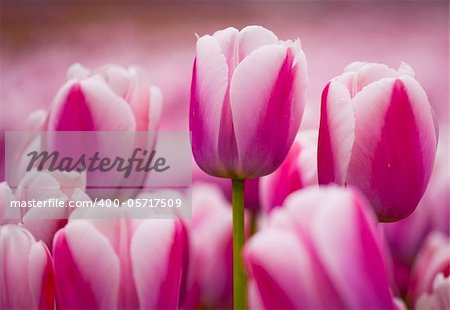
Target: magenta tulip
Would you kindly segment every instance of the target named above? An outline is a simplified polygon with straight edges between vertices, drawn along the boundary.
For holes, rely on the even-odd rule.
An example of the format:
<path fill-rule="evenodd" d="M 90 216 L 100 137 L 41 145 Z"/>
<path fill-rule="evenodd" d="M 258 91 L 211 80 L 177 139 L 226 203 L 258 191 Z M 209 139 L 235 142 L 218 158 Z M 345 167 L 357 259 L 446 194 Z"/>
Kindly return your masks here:
<path fill-rule="evenodd" d="M 250 26 L 239 31 L 234 28 L 229 28 L 198 38 L 192 78 L 190 114 L 190 129 L 192 133 L 192 146 L 195 159 L 202 170 L 214 176 L 243 179 L 255 178 L 273 172 L 283 161 L 293 141 L 299 126 L 304 107 L 304 94 L 307 77 L 306 61 L 299 41 L 281 41 L 270 31 L 260 26 Z"/>
<path fill-rule="evenodd" d="M 375 217 L 364 198 L 353 190 L 334 187 L 318 188 L 312 187 L 294 193 L 286 199 L 283 208 L 274 209 L 270 216 L 268 225 L 254 236 L 246 245 L 244 256 L 250 279 L 249 294 L 249 304 L 251 309 L 393 309 L 394 305 L 389 286 L 389 279 L 378 236 Z"/>
<path fill-rule="evenodd" d="M 124 218 L 111 219 L 85 220 L 78 219 L 70 220 L 68 225 L 56 234 L 53 247 L 55 271 L 56 295 L 57 306 L 63 309 L 70 308 L 85 309 L 89 308 L 116 309 L 176 309 L 181 304 L 185 287 L 188 249 L 186 231 L 180 220 L 135 220 Z M 117 216 L 127 217 L 123 213 Z M 71 215 L 77 215 L 78 210 Z"/>
<path fill-rule="evenodd" d="M 196 309 L 200 306 L 217 309 L 227 308 L 231 308 L 232 286 L 232 211 L 230 203 L 226 200 L 219 188 L 215 186 L 207 184 L 196 184 L 192 190 L 192 219 L 186 222 L 188 228 L 190 244 L 189 289 L 188 299 L 190 304 L 185 308 L 192 309 Z"/>
<path fill-rule="evenodd" d="M 13 224 L 0 226 L 0 267 L 1 271 L 0 282 L 0 309 L 54 309 L 54 288 L 53 267 L 50 254 L 44 243 L 40 241 L 36 241 L 29 231 L 19 226 Z"/>
<path fill-rule="evenodd" d="M 262 178 L 260 182 L 260 198 L 262 207 L 266 212 L 270 212 L 273 208 L 281 206 L 286 198 L 293 192 L 308 186 L 317 185 L 317 130 L 306 130 L 299 132 L 286 158 L 278 169 L 273 173 Z"/>
<path fill-rule="evenodd" d="M 403 62 L 398 72 L 381 64 L 353 63 L 347 67 L 344 73 L 330 81 L 323 91 L 318 150 L 318 176 L 320 184 L 335 183 L 342 185 L 354 185 L 365 193 L 372 205 L 379 219 L 383 221 L 397 221 L 406 217 L 414 211 L 426 188 L 432 171 L 436 149 L 438 131 L 433 112 L 425 92 L 417 81 L 413 77 L 414 73 L 410 67 Z"/>

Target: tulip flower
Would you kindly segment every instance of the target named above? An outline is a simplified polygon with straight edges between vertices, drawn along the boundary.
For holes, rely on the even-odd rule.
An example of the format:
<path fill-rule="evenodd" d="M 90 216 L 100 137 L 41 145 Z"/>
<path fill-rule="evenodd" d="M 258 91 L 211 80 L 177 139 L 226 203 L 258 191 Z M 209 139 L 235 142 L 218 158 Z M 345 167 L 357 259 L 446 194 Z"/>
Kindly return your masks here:
<path fill-rule="evenodd" d="M 189 304 L 185 308 L 196 309 L 200 306 L 217 309 L 230 308 L 232 299 L 232 211 L 231 206 L 217 186 L 203 183 L 194 185 L 192 189 L 192 219 L 185 222 L 189 233 L 190 247 L 189 288 L 187 297 Z"/>
<path fill-rule="evenodd" d="M 115 209 L 117 218 L 99 219 L 95 220 L 79 219 L 81 212 L 96 212 L 80 209 L 72 213 L 68 225 L 56 233 L 53 246 L 57 305 L 61 309 L 72 308 L 84 309 L 88 308 L 117 309 L 176 309 L 181 305 L 185 287 L 188 249 L 186 232 L 184 226 L 180 220 L 129 219 L 120 209 Z M 82 218 L 88 218 L 90 214 L 83 214 Z"/>
<path fill-rule="evenodd" d="M 300 45 L 300 41 L 282 41 L 270 31 L 260 26 L 249 26 L 240 31 L 234 28 L 228 28 L 199 38 L 196 45 L 196 53 L 193 68 L 190 107 L 190 129 L 192 133 L 192 147 L 194 158 L 201 169 L 210 175 L 233 179 L 233 236 L 234 308 L 245 308 L 245 280 L 240 253 L 244 242 L 244 180 L 255 178 L 271 173 L 281 164 L 293 142 L 304 110 L 304 95 L 307 79 L 306 60 Z"/>
<path fill-rule="evenodd" d="M 429 184 L 416 210 L 408 217 L 398 222 L 383 224 L 383 230 L 392 255 L 394 266 L 394 272 L 397 284 L 401 293 L 406 294 L 408 288 L 410 273 L 417 255 L 420 249 L 429 235 L 433 232 L 439 232 L 445 235 L 450 235 L 450 178 L 448 144 L 446 139 L 448 130 L 440 130 L 440 137 L 438 145 L 435 164 Z"/>
<path fill-rule="evenodd" d="M 202 170 L 214 176 L 248 179 L 271 173 L 280 165 L 289 150 L 299 126 L 304 106 L 304 93 L 307 76 L 306 60 L 298 40 L 294 42 L 280 40 L 270 31 L 260 26 L 250 26 L 239 31 L 234 28 L 229 28 L 198 38 L 192 78 L 190 114 L 190 129 L 192 133 L 192 146 L 195 159 Z"/>
<path fill-rule="evenodd" d="M 429 303 L 440 302 L 444 300 L 447 307 L 428 307 L 428 309 L 447 309 L 450 302 L 450 237 L 439 233 L 435 233 L 430 235 L 419 253 L 413 269 L 408 296 L 410 303 L 414 304 L 422 299 L 421 303 Z"/>
<path fill-rule="evenodd" d="M 368 197 L 380 221 L 397 221 L 406 217 L 414 211 L 426 188 L 432 171 L 438 137 L 437 125 L 434 114 L 425 92 L 415 79 L 413 70 L 403 62 L 398 72 L 384 65 L 366 63 L 353 63 L 347 67 L 344 73 L 330 81 L 323 91 L 318 149 L 318 176 L 320 185 L 334 182 L 340 185 L 355 185 Z"/>
<path fill-rule="evenodd" d="M 46 172 L 33 170 L 26 174 L 13 193 L 6 182 L 0 183 L 0 225 L 9 223 L 14 224 L 20 224 L 33 234 L 34 238 L 42 241 L 51 249 L 53 237 L 57 230 L 61 228 L 67 223 L 67 219 L 74 208 L 69 208 L 67 204 L 70 201 L 83 201 L 91 199 L 84 193 L 85 185 L 85 180 L 84 176 L 77 172 L 61 172 L 57 171 L 51 172 Z M 60 200 L 64 203 L 65 207 L 48 208 L 23 208 L 10 205 L 14 201 L 20 203 L 25 202 L 38 201 L 43 202 L 51 199 L 56 199 Z"/>
<path fill-rule="evenodd" d="M 139 68 L 133 67 L 127 69 L 116 66 L 105 66 L 91 71 L 76 63 L 68 69 L 68 80 L 60 89 L 56 95 L 53 103 L 38 130 L 45 131 L 91 131 L 95 132 L 104 131 L 126 132 L 143 131 L 154 132 L 146 139 L 136 137 L 134 141 L 129 141 L 131 136 L 117 137 L 116 140 L 126 140 L 119 142 L 123 150 L 117 150 L 117 142 L 111 147 L 111 143 L 103 136 L 99 137 L 98 145 L 95 150 L 104 156 L 114 154 L 113 159 L 120 151 L 128 159 L 136 147 L 151 150 L 154 146 L 156 137 L 154 133 L 158 128 L 162 107 L 162 94 L 158 87 L 150 85 L 146 82 Z M 126 189 L 118 189 L 125 183 L 122 173 L 116 176 L 105 178 L 105 174 L 87 173 L 87 187 L 97 186 L 103 186 L 107 188 L 99 190 L 89 189 L 88 193 L 94 197 L 123 198 L 134 197 L 138 190 Z M 46 137 L 51 141 L 40 141 L 41 145 L 61 151 L 68 152 L 67 142 L 58 148 L 68 138 L 53 134 Z M 138 187 L 145 182 L 146 173 L 133 173 L 125 185 L 131 185 Z M 76 141 L 71 141 L 72 145 L 76 145 Z"/>
<path fill-rule="evenodd" d="M 265 228 L 252 237 L 246 245 L 244 256 L 250 279 L 249 294 L 249 304 L 251 309 L 394 309 L 394 302 L 390 291 L 388 275 L 374 215 L 363 197 L 352 189 L 345 189 L 334 187 L 311 187 L 291 194 L 286 200 L 282 208 L 275 209 L 270 215 L 269 222 Z"/>
<path fill-rule="evenodd" d="M 0 309 L 54 309 L 54 290 L 53 267 L 51 257 L 47 248 L 43 242 L 35 240 L 31 233 L 22 227 L 10 224 L 0 226 L 0 262 L 1 266 L 0 289 Z"/>
<path fill-rule="evenodd" d="M 281 206 L 286 198 L 293 192 L 308 186 L 317 184 L 317 130 L 306 130 L 299 132 L 286 158 L 279 168 L 273 173 L 267 176 L 261 178 L 260 193 L 262 207 L 266 212 L 270 212 L 273 208 Z"/>

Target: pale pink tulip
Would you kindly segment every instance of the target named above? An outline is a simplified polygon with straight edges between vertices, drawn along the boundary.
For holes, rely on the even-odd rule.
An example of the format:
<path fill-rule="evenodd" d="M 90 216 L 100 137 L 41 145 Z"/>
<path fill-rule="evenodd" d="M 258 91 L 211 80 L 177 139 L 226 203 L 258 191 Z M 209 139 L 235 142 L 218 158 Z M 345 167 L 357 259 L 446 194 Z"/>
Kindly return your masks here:
<path fill-rule="evenodd" d="M 408 293 L 408 297 L 411 304 L 415 304 L 423 294 L 424 296 L 437 294 L 436 301 L 445 300 L 448 307 L 450 298 L 450 237 L 437 233 L 434 234 L 431 234 L 421 249 L 414 266 L 411 278 L 410 288 Z M 436 307 L 432 309 L 448 309 Z M 447 288 L 446 291 L 442 288 Z"/>
<path fill-rule="evenodd" d="M 304 107 L 304 95 L 307 77 L 306 61 L 299 41 L 281 41 L 271 31 L 259 26 L 248 26 L 240 31 L 234 28 L 229 28 L 198 38 L 192 78 L 190 112 L 190 129 L 192 133 L 192 145 L 194 157 L 201 169 L 212 176 L 242 178 L 255 178 L 271 173 L 279 166 L 284 159 L 293 141 L 299 127 Z"/>
<path fill-rule="evenodd" d="M 365 193 L 372 205 L 379 219 L 383 221 L 397 221 L 406 217 L 414 211 L 426 188 L 432 171 L 438 137 L 437 123 L 425 92 L 414 76 L 413 70 L 403 62 L 397 72 L 384 65 L 368 63 L 353 63 L 348 66 L 343 74 L 330 81 L 323 90 L 318 150 L 318 176 L 320 184 L 335 183 L 342 185 L 354 185 Z"/>
<path fill-rule="evenodd" d="M 191 309 L 196 309 L 200 306 L 204 306 L 214 308 L 231 308 L 232 286 L 232 210 L 230 204 L 226 199 L 218 187 L 208 184 L 196 184 L 192 190 L 192 219 L 186 222 L 189 233 L 190 247 L 189 288 L 188 299 L 190 304 L 185 307 Z"/>
<path fill-rule="evenodd" d="M 389 280 L 378 236 L 375 217 L 363 197 L 353 190 L 334 187 L 316 188 L 311 187 L 291 194 L 286 200 L 283 207 L 275 210 L 271 213 L 268 225 L 247 242 L 244 257 L 249 273 L 250 281 L 249 290 L 250 308 L 255 309 L 394 309 L 394 304 L 389 285 Z"/>
<path fill-rule="evenodd" d="M 308 186 L 317 184 L 317 130 L 305 130 L 298 133 L 294 142 L 286 158 L 279 168 L 273 173 L 262 178 L 260 182 L 260 198 L 262 207 L 266 212 L 270 212 L 274 208 L 282 205 L 286 197 L 293 192 Z"/>
<path fill-rule="evenodd" d="M 180 220 L 147 220 L 129 219 L 120 208 L 116 210 L 117 218 L 91 220 L 75 219 L 82 212 L 92 212 L 80 209 L 74 212 L 66 227 L 56 233 L 53 247 L 57 306 L 61 308 L 132 309 L 176 309 L 181 305 L 185 288 L 188 253 L 188 242 L 185 228 Z M 87 218 L 89 214 L 84 213 L 82 217 Z"/>
<path fill-rule="evenodd" d="M 1 270 L 0 283 L 0 309 L 54 309 L 54 288 L 53 267 L 50 254 L 44 243 L 40 241 L 36 241 L 30 232 L 23 228 L 17 225 L 2 225 L 0 228 L 0 266 Z"/>
<path fill-rule="evenodd" d="M 6 182 L 0 183 L 0 225 L 8 223 L 21 224 L 30 231 L 37 240 L 41 240 L 51 249 L 53 237 L 57 230 L 61 228 L 67 223 L 67 219 L 73 210 L 68 205 L 68 201 L 83 201 L 91 199 L 84 193 L 85 185 L 85 181 L 84 176 L 76 172 L 47 172 L 33 170 L 25 175 L 13 192 Z M 64 202 L 65 207 L 49 208 L 20 208 L 11 206 L 11 202 L 27 203 L 34 200 L 43 202 L 51 199 L 57 199 Z"/>

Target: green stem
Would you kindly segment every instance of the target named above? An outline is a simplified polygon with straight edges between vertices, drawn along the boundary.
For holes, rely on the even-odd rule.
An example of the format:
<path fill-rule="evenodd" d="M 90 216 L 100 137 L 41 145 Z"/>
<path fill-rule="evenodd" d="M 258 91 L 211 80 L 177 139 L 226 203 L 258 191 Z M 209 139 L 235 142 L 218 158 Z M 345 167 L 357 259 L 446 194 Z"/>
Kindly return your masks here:
<path fill-rule="evenodd" d="M 236 180 L 232 179 L 232 197 L 233 219 L 233 309 L 236 310 L 246 309 L 246 276 L 244 270 L 242 256 L 242 251 L 245 240 L 244 221 L 244 180 Z"/>

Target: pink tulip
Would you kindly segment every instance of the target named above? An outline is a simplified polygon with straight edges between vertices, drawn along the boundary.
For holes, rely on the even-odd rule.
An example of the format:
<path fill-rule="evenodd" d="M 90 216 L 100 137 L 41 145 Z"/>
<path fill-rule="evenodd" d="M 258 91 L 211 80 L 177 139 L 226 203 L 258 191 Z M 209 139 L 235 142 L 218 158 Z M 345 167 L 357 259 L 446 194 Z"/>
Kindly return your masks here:
<path fill-rule="evenodd" d="M 383 229 L 393 258 L 396 281 L 401 293 L 406 293 L 408 287 L 410 272 L 417 254 L 430 233 L 435 232 L 439 232 L 448 236 L 450 235 L 450 178 L 448 144 L 446 139 L 448 130 L 440 130 L 440 136 L 435 164 L 431 178 L 427 188 L 416 210 L 408 217 L 398 222 L 384 224 Z"/>
<path fill-rule="evenodd" d="M 149 85 L 138 68 L 134 67 L 127 69 L 116 66 L 106 66 L 90 71 L 76 63 L 68 69 L 68 80 L 58 92 L 41 128 L 44 131 L 132 131 L 147 131 L 154 132 L 158 128 L 162 107 L 162 94 L 158 87 Z M 95 190 L 91 189 L 87 192 L 95 197 L 126 198 L 136 195 L 137 190 L 117 190 L 122 185 L 126 185 L 138 187 L 144 183 L 146 175 L 142 173 L 132 174 L 126 184 L 122 174 L 105 179 L 105 174 L 88 174 L 87 182 L 88 186 L 103 186 L 110 189 Z M 128 158 L 136 147 L 151 150 L 155 143 L 155 136 L 151 134 L 148 140 L 136 137 L 136 141 L 129 141 L 128 136 L 119 137 L 115 140 L 126 139 L 113 145 L 102 136 L 95 150 L 104 156 L 114 153 L 113 159 L 119 152 Z M 59 148 L 55 147 L 66 140 L 66 136 L 59 139 L 55 137 L 55 141 L 46 141 L 46 145 L 65 151 L 69 148 L 67 143 Z M 117 150 L 119 143 L 123 150 Z"/>
<path fill-rule="evenodd" d="M 410 288 L 408 295 L 411 304 L 415 304 L 423 295 L 424 299 L 430 298 L 433 299 L 433 294 L 438 294 L 436 301 L 446 300 L 447 307 L 438 307 L 433 309 L 448 309 L 448 305 L 450 304 L 450 237 L 437 233 L 436 233 L 429 236 L 417 257 L 412 274 Z M 443 290 L 442 294 L 438 292 Z M 448 288 L 445 290 L 442 288 Z"/>
<path fill-rule="evenodd" d="M 74 219 L 82 212 L 92 212 L 79 209 L 71 215 L 75 218 L 69 221 L 68 225 L 56 234 L 53 246 L 57 305 L 61 308 L 132 309 L 175 309 L 181 304 L 185 287 L 188 249 L 186 232 L 181 220 L 139 220 L 127 219 L 120 209 L 116 209 L 118 218 L 90 220 Z M 90 214 L 84 214 L 84 219 Z"/>
<path fill-rule="evenodd" d="M 8 223 L 20 224 L 30 231 L 37 240 L 41 240 L 51 249 L 53 237 L 57 230 L 61 228 L 67 223 L 67 218 L 74 208 L 69 208 L 67 204 L 70 201 L 83 201 L 91 199 L 84 193 L 85 185 L 85 180 L 83 176 L 76 172 L 46 172 L 33 170 L 26 174 L 13 193 L 6 182 L 0 183 L 0 225 Z M 51 199 L 57 199 L 63 201 L 66 207 L 50 208 L 23 208 L 11 207 L 11 201 L 25 202 L 36 201 L 45 201 Z"/>
<path fill-rule="evenodd" d="M 268 225 L 248 242 L 245 249 L 244 256 L 250 279 L 249 294 L 250 308 L 257 309 L 393 309 L 394 305 L 389 286 L 389 280 L 378 237 L 375 218 L 363 197 L 353 190 L 334 187 L 312 187 L 294 193 L 286 199 L 283 208 L 278 208 L 271 213 Z"/>
<path fill-rule="evenodd" d="M 196 47 L 196 54 L 194 62 L 191 88 L 190 129 L 192 133 L 192 146 L 195 160 L 203 171 L 214 176 L 240 178 L 254 178 L 271 173 L 279 166 L 285 157 L 293 141 L 299 127 L 304 107 L 304 94 L 307 77 L 306 61 L 299 41 L 281 41 L 271 31 L 259 26 L 250 26 L 239 31 L 234 28 L 228 28 L 199 38 Z"/>
<path fill-rule="evenodd" d="M 403 62 L 398 72 L 384 65 L 367 63 L 353 63 L 348 66 L 343 74 L 330 81 L 323 90 L 318 151 L 318 175 L 320 185 L 334 182 L 341 185 L 355 185 L 366 194 L 380 220 L 385 221 L 397 221 L 406 217 L 414 211 L 427 186 L 433 166 L 437 142 L 437 124 L 425 91 L 415 79 L 413 70 Z"/>
<path fill-rule="evenodd" d="M 260 194 L 262 207 L 266 212 L 270 212 L 273 208 L 281 206 L 286 198 L 293 192 L 308 186 L 317 184 L 317 130 L 306 130 L 298 133 L 294 142 L 286 158 L 279 168 L 273 173 L 260 179 Z"/>
<path fill-rule="evenodd" d="M 220 191 L 218 187 L 208 184 L 196 184 L 192 190 L 192 219 L 187 221 L 187 225 L 189 233 L 190 245 L 189 294 L 188 293 L 189 304 L 186 308 L 193 309 L 197 309 L 200 305 L 215 309 L 231 307 L 232 287 L 232 210 L 230 204 Z"/>
<path fill-rule="evenodd" d="M 1 267 L 0 288 L 0 309 L 54 309 L 54 288 L 53 269 L 51 257 L 47 248 L 43 242 L 36 241 L 31 234 L 25 229 L 16 225 L 4 225 L 0 227 L 0 261 Z"/>

